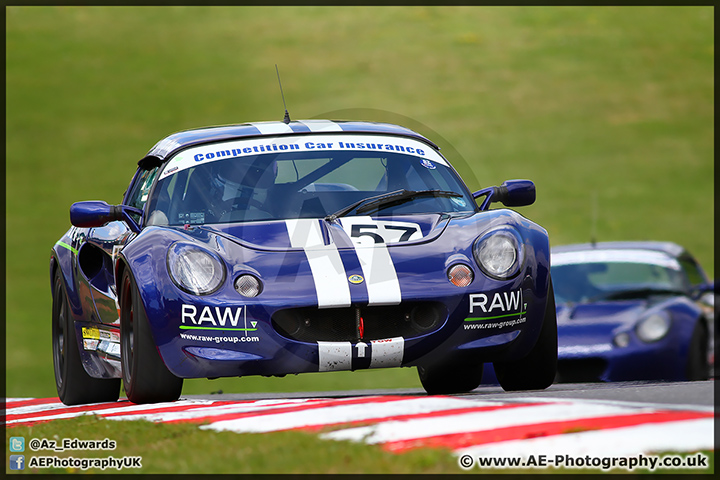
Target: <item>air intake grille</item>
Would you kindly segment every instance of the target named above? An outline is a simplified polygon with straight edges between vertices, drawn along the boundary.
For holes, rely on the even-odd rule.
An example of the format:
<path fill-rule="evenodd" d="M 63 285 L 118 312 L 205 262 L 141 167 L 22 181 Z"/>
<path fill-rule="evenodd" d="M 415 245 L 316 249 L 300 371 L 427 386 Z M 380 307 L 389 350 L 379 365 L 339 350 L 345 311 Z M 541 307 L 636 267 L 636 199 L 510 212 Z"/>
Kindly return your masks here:
<path fill-rule="evenodd" d="M 321 309 L 313 307 L 279 310 L 272 316 L 272 324 L 277 333 L 289 339 L 306 342 L 323 341 L 347 341 L 374 340 L 395 337 L 411 338 L 437 330 L 447 318 L 447 310 L 441 302 L 409 302 L 393 306 L 356 307 Z"/>

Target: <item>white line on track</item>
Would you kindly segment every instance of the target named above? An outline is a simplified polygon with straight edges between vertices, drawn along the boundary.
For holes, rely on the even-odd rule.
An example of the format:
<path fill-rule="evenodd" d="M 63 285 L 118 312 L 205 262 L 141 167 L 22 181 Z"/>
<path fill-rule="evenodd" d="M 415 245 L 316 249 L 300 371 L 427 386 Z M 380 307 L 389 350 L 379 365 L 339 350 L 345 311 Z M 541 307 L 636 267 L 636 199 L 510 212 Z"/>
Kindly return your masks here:
<path fill-rule="evenodd" d="M 422 414 L 432 412 L 474 406 L 478 407 L 495 405 L 499 402 L 489 402 L 471 401 L 447 397 L 419 397 L 421 398 L 402 399 L 378 403 L 364 403 L 349 405 L 341 405 L 316 408 L 268 416 L 252 417 L 214 422 L 201 428 L 221 431 L 226 430 L 238 432 L 267 432 L 314 426 L 318 426 L 363 421 L 400 415 Z"/>
<path fill-rule="evenodd" d="M 483 431 L 520 425 L 564 421 L 602 416 L 626 414 L 632 410 L 625 408 L 612 406 L 562 402 L 500 410 L 454 415 L 447 417 L 400 421 L 383 422 L 372 426 L 347 429 L 329 433 L 322 436 L 329 439 L 362 441 L 373 444 L 474 431 Z"/>

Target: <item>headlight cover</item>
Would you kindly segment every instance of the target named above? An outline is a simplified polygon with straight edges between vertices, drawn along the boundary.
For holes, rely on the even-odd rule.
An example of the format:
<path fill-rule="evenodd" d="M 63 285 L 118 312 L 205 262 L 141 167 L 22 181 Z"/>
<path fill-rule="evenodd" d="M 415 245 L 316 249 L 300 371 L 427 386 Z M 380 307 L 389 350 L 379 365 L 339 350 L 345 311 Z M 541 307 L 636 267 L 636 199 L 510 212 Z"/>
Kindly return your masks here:
<path fill-rule="evenodd" d="M 647 343 L 657 341 L 664 337 L 667 333 L 669 331 L 671 322 L 669 317 L 666 315 L 657 313 L 648 316 L 639 322 L 636 327 L 636 333 L 639 339 Z"/>
<path fill-rule="evenodd" d="M 483 272 L 491 278 L 503 280 L 513 277 L 518 273 L 523 262 L 523 251 L 518 234 L 509 229 L 501 229 L 491 231 L 477 239 L 473 247 L 473 254 L 476 261 Z"/>
<path fill-rule="evenodd" d="M 224 282 L 226 274 L 224 264 L 213 254 L 196 246 L 182 243 L 175 243 L 168 249 L 167 260 L 168 268 L 171 278 L 176 285 L 183 290 L 194 295 L 206 295 L 215 292 Z"/>

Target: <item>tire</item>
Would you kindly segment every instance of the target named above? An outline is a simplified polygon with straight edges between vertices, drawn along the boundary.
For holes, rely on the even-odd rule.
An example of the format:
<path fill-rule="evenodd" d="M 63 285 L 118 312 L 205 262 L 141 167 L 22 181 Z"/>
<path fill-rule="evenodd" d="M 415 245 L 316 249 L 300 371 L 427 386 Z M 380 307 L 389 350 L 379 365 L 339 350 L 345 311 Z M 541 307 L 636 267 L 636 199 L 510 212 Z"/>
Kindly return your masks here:
<path fill-rule="evenodd" d="M 52 337 L 53 359 L 56 387 L 59 398 L 66 405 L 73 405 L 116 401 L 119 396 L 121 379 L 100 379 L 92 377 L 86 372 L 82 364 L 74 322 L 70 311 L 64 282 L 59 267 L 54 274 L 53 287 L 52 314 Z"/>
<path fill-rule="evenodd" d="M 130 272 L 126 269 L 123 273 L 120 294 L 120 330 L 122 379 L 128 399 L 132 402 L 138 404 L 176 401 L 179 397 L 182 390 L 183 379 L 175 376 L 167 368 L 161 358 L 153 339 L 145 310 L 138 289 Z"/>
<path fill-rule="evenodd" d="M 483 367 L 482 363 L 471 365 L 464 363 L 457 362 L 455 363 L 443 363 L 425 366 L 418 366 L 418 374 L 422 385 L 426 392 L 431 395 L 463 393 L 472 391 L 480 385 L 482 379 Z"/>
<path fill-rule="evenodd" d="M 688 353 L 687 376 L 689 381 L 706 380 L 709 378 L 709 370 L 710 366 L 708 362 L 708 335 L 702 319 L 698 319 L 690 341 Z"/>
<path fill-rule="evenodd" d="M 556 307 L 551 278 L 548 287 L 546 306 L 540 334 L 536 344 L 528 354 L 520 360 L 494 363 L 495 372 L 499 383 L 505 391 L 534 390 L 546 389 L 553 383 L 557 369 L 557 330 Z"/>

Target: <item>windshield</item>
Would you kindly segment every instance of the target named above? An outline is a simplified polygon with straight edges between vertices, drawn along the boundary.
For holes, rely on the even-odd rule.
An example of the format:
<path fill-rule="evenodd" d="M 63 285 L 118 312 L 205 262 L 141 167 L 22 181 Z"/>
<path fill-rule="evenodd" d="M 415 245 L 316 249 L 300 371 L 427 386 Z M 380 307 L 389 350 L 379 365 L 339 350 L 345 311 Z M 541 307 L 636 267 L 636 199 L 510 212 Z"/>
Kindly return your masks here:
<path fill-rule="evenodd" d="M 299 148 L 292 150 L 290 141 L 268 144 L 258 149 L 257 141 L 235 141 L 231 144 L 215 144 L 212 152 L 207 145 L 204 150 L 192 149 L 183 152 L 164 166 L 148 208 L 148 225 L 178 225 L 326 217 L 364 199 L 400 190 L 416 191 L 441 190 L 442 194 L 420 194 L 399 202 L 392 202 L 372 211 L 372 215 L 383 216 L 425 213 L 475 212 L 476 206 L 468 190 L 448 163 L 424 144 L 409 139 L 377 136 L 360 138 L 343 136 L 344 140 L 353 139 L 352 143 L 337 140 L 323 143 L 314 137 L 312 142 L 303 139 Z M 360 214 L 352 209 L 347 215 Z"/>
<path fill-rule="evenodd" d="M 657 291 L 672 291 L 679 292 L 687 290 L 688 285 L 677 260 L 660 252 L 638 251 L 618 251 L 617 256 L 610 251 L 576 252 L 566 252 L 552 255 L 551 274 L 557 303 L 576 303 L 596 300 L 641 297 Z"/>

